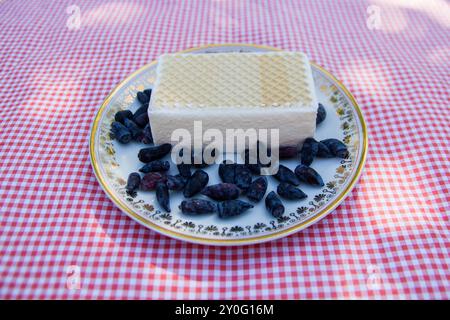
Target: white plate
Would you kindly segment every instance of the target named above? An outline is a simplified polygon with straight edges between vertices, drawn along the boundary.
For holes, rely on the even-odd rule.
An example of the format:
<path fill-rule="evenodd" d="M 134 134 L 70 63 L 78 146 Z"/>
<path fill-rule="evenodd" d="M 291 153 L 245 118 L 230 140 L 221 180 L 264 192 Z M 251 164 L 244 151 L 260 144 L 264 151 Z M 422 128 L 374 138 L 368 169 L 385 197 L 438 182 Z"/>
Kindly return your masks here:
<path fill-rule="evenodd" d="M 135 72 L 117 86 L 105 100 L 97 113 L 92 126 L 90 140 L 90 153 L 92 165 L 97 178 L 105 192 L 118 207 L 129 216 L 146 227 L 171 237 L 196 243 L 215 245 L 238 245 L 258 243 L 283 237 L 303 229 L 325 217 L 345 199 L 357 181 L 363 167 L 367 150 L 367 135 L 365 123 L 360 109 L 348 90 L 331 74 L 319 66 L 312 64 L 313 73 L 318 99 L 326 108 L 327 118 L 317 127 L 315 139 L 338 138 L 347 144 L 350 154 L 349 159 L 315 159 L 311 166 L 319 172 L 326 184 L 322 189 L 303 184 L 299 187 L 308 195 L 307 199 L 299 201 L 283 201 L 286 208 L 285 214 L 279 219 L 275 219 L 266 211 L 263 200 L 252 209 L 237 217 L 229 219 L 221 219 L 216 215 L 193 217 L 183 215 L 177 207 L 182 200 L 182 193 L 171 192 L 171 214 L 162 211 L 157 203 L 154 192 L 139 192 L 135 198 L 128 196 L 124 188 L 129 173 L 136 171 L 142 166 L 137 157 L 139 149 L 146 146 L 135 142 L 125 145 L 121 145 L 109 137 L 110 126 L 116 112 L 121 109 L 137 110 L 139 104 L 136 100 L 136 93 L 152 86 L 155 80 L 156 60 Z M 182 52 L 198 53 L 275 51 L 280 49 L 255 45 L 235 44 L 219 44 L 190 49 Z M 220 182 L 217 172 L 218 164 L 205 169 L 210 177 L 209 185 Z M 297 159 L 280 162 L 292 169 L 300 163 Z M 270 176 L 268 191 L 276 190 L 277 182 Z M 174 165 L 169 171 L 175 175 L 178 171 Z"/>

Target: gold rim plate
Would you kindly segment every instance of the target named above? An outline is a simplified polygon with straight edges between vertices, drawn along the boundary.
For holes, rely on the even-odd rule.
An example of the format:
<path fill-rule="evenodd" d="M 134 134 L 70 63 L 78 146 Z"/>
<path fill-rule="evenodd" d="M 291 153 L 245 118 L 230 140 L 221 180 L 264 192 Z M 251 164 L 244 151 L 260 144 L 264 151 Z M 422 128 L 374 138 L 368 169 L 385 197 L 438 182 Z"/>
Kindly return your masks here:
<path fill-rule="evenodd" d="M 106 98 L 99 109 L 92 124 L 89 145 L 91 163 L 95 174 L 101 186 L 110 199 L 125 213 L 139 223 L 162 234 L 178 239 L 190 242 L 211 245 L 244 245 L 264 242 L 280 238 L 304 229 L 322 219 L 334 210 L 349 194 L 357 182 L 364 166 L 367 153 L 368 141 L 366 125 L 360 108 L 352 95 L 339 80 L 330 73 L 316 64 L 312 63 L 313 68 L 334 84 L 330 86 L 343 97 L 352 109 L 357 125 L 358 149 L 355 163 L 342 189 L 337 191 L 338 195 L 333 197 L 332 201 L 312 203 L 316 206 L 321 205 L 314 214 L 298 223 L 266 234 L 263 232 L 244 237 L 214 238 L 206 237 L 201 234 L 192 234 L 171 229 L 165 226 L 154 222 L 134 210 L 127 205 L 126 200 L 113 190 L 108 182 L 108 176 L 102 171 L 97 148 L 100 142 L 98 136 L 101 121 L 111 102 L 117 93 L 131 84 L 136 76 L 153 68 L 156 64 L 155 60 L 132 74 L 120 83 L 116 87 Z M 217 44 L 198 47 L 180 51 L 180 53 L 213 51 L 214 49 L 229 48 L 233 50 L 247 49 L 255 51 L 277 51 L 282 49 L 265 46 L 249 44 Z M 291 214 L 297 218 L 298 211 Z M 323 90 L 330 90 L 328 87 Z M 341 115 L 345 118 L 346 114 Z"/>

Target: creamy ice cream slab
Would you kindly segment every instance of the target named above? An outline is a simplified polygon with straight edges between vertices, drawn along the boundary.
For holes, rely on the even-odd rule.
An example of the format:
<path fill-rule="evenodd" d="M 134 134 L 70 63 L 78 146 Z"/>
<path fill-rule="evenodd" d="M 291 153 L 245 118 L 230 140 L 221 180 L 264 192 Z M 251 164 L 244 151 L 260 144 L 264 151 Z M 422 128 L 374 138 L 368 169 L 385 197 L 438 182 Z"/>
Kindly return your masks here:
<path fill-rule="evenodd" d="M 297 52 L 269 52 L 265 53 L 225 53 L 203 54 L 169 54 L 161 56 L 158 61 L 156 81 L 152 93 L 149 109 L 149 117 L 155 144 L 170 143 L 173 131 L 180 128 L 188 129 L 194 139 L 194 121 L 201 121 L 203 131 L 210 129 L 219 129 L 225 137 L 226 129 L 279 129 L 279 145 L 295 145 L 314 135 L 316 123 L 317 103 L 310 64 L 305 54 Z"/>

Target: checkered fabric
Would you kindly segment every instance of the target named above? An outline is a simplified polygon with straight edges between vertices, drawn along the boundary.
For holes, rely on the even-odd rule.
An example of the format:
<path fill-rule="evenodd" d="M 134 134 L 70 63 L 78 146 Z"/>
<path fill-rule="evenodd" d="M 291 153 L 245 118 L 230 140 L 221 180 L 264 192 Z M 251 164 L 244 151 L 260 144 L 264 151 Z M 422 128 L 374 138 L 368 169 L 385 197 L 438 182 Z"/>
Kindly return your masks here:
<path fill-rule="evenodd" d="M 450 299 L 449 247 L 450 177 L 449 155 L 450 119 L 450 4 L 444 0 L 302 1 L 103 1 L 89 0 L 33 1 L 1 0 L 0 10 L 0 298 L 67 299 L 77 298 L 98 299 L 204 299 L 393 298 Z M 327 218 L 303 231 L 273 242 L 243 247 L 212 247 L 189 244 L 160 235 L 139 225 L 118 210 L 100 188 L 89 163 L 88 140 L 90 125 L 99 106 L 114 86 L 132 72 L 163 54 L 205 44 L 231 42 L 260 44 L 305 52 L 316 62 L 337 76 L 354 95 L 364 111 L 369 131 L 369 155 L 360 181 L 349 197 Z M 71 282 L 79 274 L 80 283 Z"/>

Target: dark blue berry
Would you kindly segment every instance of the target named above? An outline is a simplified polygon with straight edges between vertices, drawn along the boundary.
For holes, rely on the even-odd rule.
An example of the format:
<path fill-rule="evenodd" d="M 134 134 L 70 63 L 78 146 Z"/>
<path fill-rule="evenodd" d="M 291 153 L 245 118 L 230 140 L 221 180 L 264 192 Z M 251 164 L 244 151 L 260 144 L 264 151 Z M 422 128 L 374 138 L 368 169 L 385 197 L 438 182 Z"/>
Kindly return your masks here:
<path fill-rule="evenodd" d="M 190 164 L 180 163 L 182 164 L 178 164 L 177 167 L 180 174 L 182 176 L 185 178 L 189 178 L 191 175 L 191 166 Z"/>
<path fill-rule="evenodd" d="M 296 167 L 295 172 L 297 176 L 301 181 L 314 186 L 321 186 L 325 185 L 321 177 L 313 168 L 304 165 L 300 165 Z"/>
<path fill-rule="evenodd" d="M 140 173 L 133 172 L 128 176 L 127 183 L 125 188 L 128 194 L 132 195 L 139 187 L 141 182 L 141 178 L 139 174 Z"/>
<path fill-rule="evenodd" d="M 284 214 L 285 208 L 282 202 L 273 190 L 266 197 L 265 201 L 265 205 L 267 209 L 271 214 L 273 217 L 278 218 Z"/>
<path fill-rule="evenodd" d="M 298 152 L 297 146 L 281 146 L 279 149 L 279 158 L 282 159 L 287 159 L 292 158 L 297 156 Z"/>
<path fill-rule="evenodd" d="M 326 158 L 333 158 L 334 156 L 328 147 L 322 142 L 318 142 L 318 146 L 317 157 Z"/>
<path fill-rule="evenodd" d="M 145 104 L 140 107 L 134 112 L 133 117 L 134 118 L 142 114 L 147 113 L 148 113 L 148 109 L 149 105 L 147 104 Z"/>
<path fill-rule="evenodd" d="M 112 137 L 118 141 L 119 142 L 125 144 L 129 143 L 132 139 L 132 136 L 129 130 L 123 125 L 119 122 L 114 121 L 111 125 L 111 131 Z"/>
<path fill-rule="evenodd" d="M 258 175 L 262 174 L 261 173 L 261 165 L 259 164 L 247 164 L 245 165 L 253 174 Z"/>
<path fill-rule="evenodd" d="M 158 172 L 152 172 L 145 174 L 142 179 L 140 185 L 140 189 L 144 191 L 151 191 L 155 190 L 158 183 L 164 183 L 167 181 L 167 177 L 164 175 Z"/>
<path fill-rule="evenodd" d="M 183 194 L 186 198 L 192 197 L 193 196 L 202 190 L 208 184 L 209 178 L 208 174 L 204 171 L 199 169 L 200 170 L 196 170 L 188 180 L 184 189 Z"/>
<path fill-rule="evenodd" d="M 143 105 L 134 112 L 133 116 L 133 120 L 136 124 L 142 128 L 143 128 L 149 123 L 148 112 L 148 103 Z"/>
<path fill-rule="evenodd" d="M 143 173 L 155 172 L 168 171 L 170 167 L 170 163 L 167 161 L 159 160 L 155 160 L 146 164 L 141 168 L 138 170 Z"/>
<path fill-rule="evenodd" d="M 190 215 L 210 214 L 213 213 L 217 212 L 217 207 L 216 203 L 213 202 L 208 200 L 200 199 L 189 199 L 187 200 L 183 200 L 179 206 L 183 214 Z"/>
<path fill-rule="evenodd" d="M 283 165 L 280 164 L 279 167 L 278 171 L 274 176 L 275 178 L 281 182 L 284 182 L 289 183 L 296 186 L 300 183 L 297 177 L 294 172 L 287 167 Z"/>
<path fill-rule="evenodd" d="M 137 94 L 137 98 L 141 104 L 145 104 L 149 102 L 150 98 L 150 96 L 143 92 L 138 92 Z"/>
<path fill-rule="evenodd" d="M 143 136 L 141 140 L 142 143 L 147 144 L 153 144 L 153 139 L 150 124 L 148 124 L 144 127 L 143 132 Z"/>
<path fill-rule="evenodd" d="M 277 193 L 283 198 L 291 200 L 298 200 L 306 198 L 307 196 L 303 191 L 290 184 L 286 183 L 280 183 L 277 188 Z"/>
<path fill-rule="evenodd" d="M 148 123 L 149 125 L 149 120 L 148 115 L 147 113 L 143 113 L 141 114 L 133 117 L 133 120 L 139 127 L 144 128 Z"/>
<path fill-rule="evenodd" d="M 158 182 L 156 188 L 156 198 L 159 204 L 166 212 L 170 212 L 171 211 L 170 206 L 170 201 L 168 188 L 166 184 L 161 182 Z"/>
<path fill-rule="evenodd" d="M 137 126 L 133 121 L 127 118 L 124 119 L 124 124 L 130 132 L 132 136 L 132 138 L 136 141 L 141 141 L 144 135 L 142 129 Z"/>
<path fill-rule="evenodd" d="M 158 146 L 153 146 L 141 149 L 138 154 L 138 157 L 140 161 L 146 163 L 163 158 L 165 156 L 171 151 L 171 147 L 172 147 L 170 144 L 166 143 L 167 144 L 156 145 Z"/>
<path fill-rule="evenodd" d="M 147 96 L 151 97 L 152 89 L 148 88 L 150 89 L 147 89 L 143 91 Z"/>
<path fill-rule="evenodd" d="M 245 192 L 249 187 L 252 181 L 252 176 L 251 172 L 247 166 L 243 164 L 236 164 L 235 169 L 235 177 L 234 181 L 235 185 Z"/>
<path fill-rule="evenodd" d="M 268 184 L 267 178 L 264 176 L 255 179 L 250 185 L 247 191 L 246 195 L 251 201 L 255 202 L 259 202 L 264 196 L 266 192 Z"/>
<path fill-rule="evenodd" d="M 255 207 L 251 204 L 240 200 L 225 200 L 227 201 L 220 202 L 218 205 L 219 216 L 220 218 L 224 218 L 236 216 L 241 214 L 249 209 Z"/>
<path fill-rule="evenodd" d="M 306 138 L 304 142 L 301 151 L 300 150 L 301 163 L 308 166 L 312 163 L 317 154 L 318 150 L 318 142 L 313 138 Z"/>
<path fill-rule="evenodd" d="M 240 189 L 235 185 L 230 183 L 221 183 L 209 186 L 202 190 L 201 194 L 202 194 L 211 198 L 218 201 L 237 199 L 238 198 L 240 193 Z"/>
<path fill-rule="evenodd" d="M 119 122 L 123 124 L 125 119 L 132 119 L 133 115 L 133 113 L 129 110 L 120 110 L 122 111 L 118 111 L 115 115 L 115 121 Z"/>
<path fill-rule="evenodd" d="M 325 109 L 323 105 L 320 102 L 318 105 L 316 121 L 316 125 L 318 125 L 325 120 L 327 114 Z"/>
<path fill-rule="evenodd" d="M 188 180 L 180 175 L 171 176 L 173 175 L 168 175 L 167 178 L 167 185 L 169 189 L 170 190 L 179 191 L 183 190 L 186 184 L 187 181 Z"/>
<path fill-rule="evenodd" d="M 321 141 L 322 143 L 326 145 L 333 155 L 340 158 L 347 158 L 349 155 L 348 149 L 344 143 L 337 139 L 326 139 Z"/>
<path fill-rule="evenodd" d="M 219 167 L 218 172 L 220 177 L 223 182 L 228 183 L 234 183 L 235 181 L 235 176 L 236 164 L 225 161 L 219 165 Z"/>

